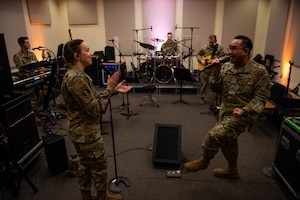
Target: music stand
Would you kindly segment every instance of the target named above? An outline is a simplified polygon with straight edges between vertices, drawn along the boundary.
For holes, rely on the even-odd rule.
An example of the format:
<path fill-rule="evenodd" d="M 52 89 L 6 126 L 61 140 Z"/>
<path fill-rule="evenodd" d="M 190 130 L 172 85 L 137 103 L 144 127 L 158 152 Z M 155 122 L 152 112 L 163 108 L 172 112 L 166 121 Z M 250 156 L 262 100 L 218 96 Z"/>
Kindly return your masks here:
<path fill-rule="evenodd" d="M 189 103 L 188 103 L 183 100 L 182 99 L 182 91 L 183 81 L 192 81 L 191 73 L 190 73 L 189 69 L 179 68 L 175 68 L 174 71 L 174 75 L 176 79 L 176 80 L 180 80 L 180 99 L 174 102 L 173 103 L 173 104 L 178 103 L 183 103 L 189 105 Z"/>
<path fill-rule="evenodd" d="M 129 104 L 130 106 L 129 100 L 129 96 L 128 92 L 126 93 L 127 99 L 127 104 L 126 102 L 127 111 L 126 113 L 122 113 L 120 114 L 126 116 L 126 120 L 128 120 L 130 116 L 137 115 L 139 114 L 137 113 L 132 113 L 134 112 L 130 111 Z M 128 83 L 139 83 L 139 82 L 137 78 L 125 77 L 125 79 L 128 87 Z"/>

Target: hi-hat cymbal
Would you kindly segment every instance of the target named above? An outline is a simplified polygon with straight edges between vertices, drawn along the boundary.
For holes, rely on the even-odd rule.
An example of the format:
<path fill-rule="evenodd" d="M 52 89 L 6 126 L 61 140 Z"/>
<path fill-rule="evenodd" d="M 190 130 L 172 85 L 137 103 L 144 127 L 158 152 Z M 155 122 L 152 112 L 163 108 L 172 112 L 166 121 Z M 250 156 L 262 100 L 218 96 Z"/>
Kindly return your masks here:
<path fill-rule="evenodd" d="M 163 42 L 164 40 L 163 39 L 155 38 L 151 38 L 152 41 L 159 42 Z"/>

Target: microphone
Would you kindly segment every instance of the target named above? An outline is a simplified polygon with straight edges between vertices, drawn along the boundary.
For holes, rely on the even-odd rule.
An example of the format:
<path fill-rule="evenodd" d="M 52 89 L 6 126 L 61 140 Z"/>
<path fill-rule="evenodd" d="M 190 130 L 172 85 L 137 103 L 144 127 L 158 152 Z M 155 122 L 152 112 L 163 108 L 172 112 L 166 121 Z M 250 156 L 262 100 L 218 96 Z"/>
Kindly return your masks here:
<path fill-rule="evenodd" d="M 218 63 L 213 63 L 206 65 L 202 68 L 206 69 L 214 66 L 218 64 L 220 64 Z M 222 63 L 224 63 L 230 61 L 230 57 L 225 57 L 225 58 L 220 60 L 220 63 Z"/>
<path fill-rule="evenodd" d="M 114 42 L 114 38 L 110 38 L 107 40 Z"/>
<path fill-rule="evenodd" d="M 152 31 L 152 24 L 151 26 L 151 33 Z"/>
<path fill-rule="evenodd" d="M 38 47 L 32 48 L 32 50 L 40 50 L 42 48 L 46 48 L 41 46 L 40 46 Z"/>

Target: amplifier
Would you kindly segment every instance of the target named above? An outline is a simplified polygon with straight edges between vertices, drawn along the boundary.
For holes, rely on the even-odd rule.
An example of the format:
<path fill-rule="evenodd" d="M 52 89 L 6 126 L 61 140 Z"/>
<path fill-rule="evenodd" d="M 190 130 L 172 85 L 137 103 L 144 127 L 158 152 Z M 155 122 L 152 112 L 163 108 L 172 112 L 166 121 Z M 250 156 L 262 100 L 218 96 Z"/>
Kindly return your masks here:
<path fill-rule="evenodd" d="M 37 128 L 34 119 L 34 115 L 32 111 L 31 113 L 26 116 L 13 124 L 9 127 L 7 129 L 8 142 L 11 156 L 15 161 L 19 161 L 28 153 L 32 151 L 32 149 L 36 147 L 40 141 L 40 140 Z"/>
<path fill-rule="evenodd" d="M 296 198 L 300 200 L 300 141 L 300 128 L 298 123 L 295 123 L 295 118 L 288 117 L 284 119 L 282 123 L 279 137 L 277 145 L 275 160 L 273 164 L 273 168 L 284 182 Z"/>
<path fill-rule="evenodd" d="M 44 148 L 46 156 L 49 171 L 51 171 L 54 175 L 59 173 L 67 169 L 68 167 L 68 160 L 65 143 L 64 137 L 59 135 L 54 134 L 50 134 L 48 135 L 43 137 Z"/>
<path fill-rule="evenodd" d="M 31 107 L 30 95 L 28 94 L 24 94 L 16 97 L 13 97 L 2 104 L 0 106 L 1 115 L 0 116 L 0 123 L 1 123 L 6 127 L 10 126 L 21 119 L 28 115 L 30 113 L 31 113 L 32 108 Z"/>

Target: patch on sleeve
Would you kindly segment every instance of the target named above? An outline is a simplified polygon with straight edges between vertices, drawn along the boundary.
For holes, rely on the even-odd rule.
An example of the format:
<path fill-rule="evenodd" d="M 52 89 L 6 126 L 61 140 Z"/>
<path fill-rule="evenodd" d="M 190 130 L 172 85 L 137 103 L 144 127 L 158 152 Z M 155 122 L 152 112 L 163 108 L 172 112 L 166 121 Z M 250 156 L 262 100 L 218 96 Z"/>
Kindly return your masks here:
<path fill-rule="evenodd" d="M 85 97 L 90 96 L 90 93 L 88 89 L 84 89 L 82 92 L 82 96 Z"/>

